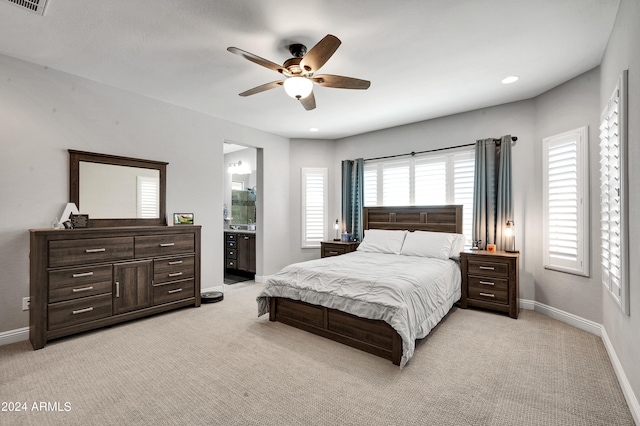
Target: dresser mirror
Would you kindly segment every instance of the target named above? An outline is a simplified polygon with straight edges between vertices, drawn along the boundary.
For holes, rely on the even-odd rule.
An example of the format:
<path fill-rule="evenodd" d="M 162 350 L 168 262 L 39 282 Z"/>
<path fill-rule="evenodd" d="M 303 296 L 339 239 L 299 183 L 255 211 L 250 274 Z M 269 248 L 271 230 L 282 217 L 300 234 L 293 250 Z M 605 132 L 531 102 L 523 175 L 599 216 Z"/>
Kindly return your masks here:
<path fill-rule="evenodd" d="M 69 150 L 70 166 L 70 201 L 77 205 L 80 213 L 89 215 L 89 227 L 166 225 L 166 167 L 168 163 L 156 161 L 124 157 L 73 150 Z"/>

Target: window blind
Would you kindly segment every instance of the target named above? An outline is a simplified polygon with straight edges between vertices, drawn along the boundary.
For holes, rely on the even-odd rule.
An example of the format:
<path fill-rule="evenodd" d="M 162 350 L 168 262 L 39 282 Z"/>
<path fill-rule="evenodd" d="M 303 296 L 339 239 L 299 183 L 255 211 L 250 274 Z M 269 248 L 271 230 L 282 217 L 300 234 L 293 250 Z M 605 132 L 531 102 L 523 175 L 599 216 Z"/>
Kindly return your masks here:
<path fill-rule="evenodd" d="M 303 168 L 302 171 L 302 223 L 302 247 L 320 247 L 320 242 L 326 238 L 327 206 L 327 195 L 326 191 L 327 173 L 327 169 L 321 169 Z"/>
<path fill-rule="evenodd" d="M 601 215 L 600 219 L 602 282 L 617 303 L 625 313 L 629 314 L 628 285 L 627 238 L 628 234 L 626 204 L 626 70 L 618 84 L 601 117 L 600 134 L 600 199 Z"/>
<path fill-rule="evenodd" d="M 141 176 L 137 176 L 137 218 L 159 218 L 159 180 L 155 178 Z"/>
<path fill-rule="evenodd" d="M 543 161 L 544 261 L 545 268 L 586 276 L 589 276 L 588 189 L 588 128 L 584 127 L 543 139 Z"/>
<path fill-rule="evenodd" d="M 382 168 L 382 179 L 383 205 L 387 206 L 402 205 L 410 205 L 411 186 L 410 171 L 410 165 L 408 161 L 385 163 Z"/>
<path fill-rule="evenodd" d="M 453 177 L 453 200 L 452 204 L 463 205 L 463 232 L 466 238 L 468 246 L 472 244 L 472 218 L 473 204 L 474 182 L 475 160 L 473 152 L 458 154 L 452 156 L 453 165 L 452 169 Z"/>

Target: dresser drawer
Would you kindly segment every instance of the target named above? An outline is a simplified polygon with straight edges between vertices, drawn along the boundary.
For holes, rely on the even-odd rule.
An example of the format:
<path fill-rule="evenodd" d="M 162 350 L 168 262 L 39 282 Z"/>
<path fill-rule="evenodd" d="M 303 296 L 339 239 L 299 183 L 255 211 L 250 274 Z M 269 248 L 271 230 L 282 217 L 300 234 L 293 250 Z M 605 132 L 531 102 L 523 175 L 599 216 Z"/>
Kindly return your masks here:
<path fill-rule="evenodd" d="M 235 259 L 225 259 L 225 267 L 229 269 L 237 269 L 237 260 Z"/>
<path fill-rule="evenodd" d="M 103 266 L 98 266 L 78 268 L 73 268 L 49 272 L 49 289 L 48 302 L 52 303 L 112 292 L 112 265 L 105 265 Z"/>
<path fill-rule="evenodd" d="M 237 234 L 233 233 L 226 233 L 226 240 L 229 241 L 236 241 L 237 239 Z"/>
<path fill-rule="evenodd" d="M 508 291 L 497 291 L 493 289 L 486 289 L 474 287 L 468 287 L 468 298 L 471 299 L 479 300 L 508 305 L 509 302 L 508 297 Z"/>
<path fill-rule="evenodd" d="M 237 259 L 237 250 L 233 249 L 227 249 L 226 252 L 226 259 Z"/>
<path fill-rule="evenodd" d="M 194 280 L 188 280 L 158 285 L 154 285 L 154 305 L 157 305 L 193 297 L 195 293 L 194 288 Z"/>
<path fill-rule="evenodd" d="M 234 241 L 226 241 L 226 248 L 229 249 L 233 249 L 237 248 L 237 241 L 233 240 Z"/>
<path fill-rule="evenodd" d="M 110 292 L 109 294 L 87 297 L 48 305 L 48 329 L 53 330 L 70 326 L 94 320 L 108 317 L 112 315 L 112 296 Z"/>
<path fill-rule="evenodd" d="M 509 277 L 509 263 L 507 262 L 484 261 L 480 260 L 476 260 L 468 259 L 468 273 L 472 275 L 478 275 L 496 277 Z"/>
<path fill-rule="evenodd" d="M 195 258 L 192 256 L 188 256 L 184 257 L 177 257 L 165 259 L 154 259 L 154 283 L 157 284 L 179 280 L 193 278 L 195 273 Z"/>
<path fill-rule="evenodd" d="M 195 245 L 194 234 L 190 233 L 184 234 L 170 234 L 147 236 L 135 236 L 135 254 L 137 258 L 162 256 L 176 254 L 195 252 Z"/>
<path fill-rule="evenodd" d="M 133 237 L 114 237 L 112 238 L 78 239 L 72 240 L 50 241 L 48 249 L 49 263 L 49 267 L 56 267 L 105 262 L 132 259 L 134 254 L 134 242 Z"/>

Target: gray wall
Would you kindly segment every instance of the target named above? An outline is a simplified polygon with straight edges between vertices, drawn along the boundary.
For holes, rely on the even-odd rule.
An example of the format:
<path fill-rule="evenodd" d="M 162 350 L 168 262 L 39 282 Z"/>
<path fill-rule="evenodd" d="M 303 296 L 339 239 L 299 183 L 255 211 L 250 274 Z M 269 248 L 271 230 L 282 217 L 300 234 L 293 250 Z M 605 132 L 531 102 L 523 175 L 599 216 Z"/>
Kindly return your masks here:
<path fill-rule="evenodd" d="M 0 277 L 0 333 L 28 326 L 28 313 L 21 310 L 22 298 L 29 295 L 29 247 L 28 228 L 49 228 L 55 217 L 59 217 L 68 199 L 68 149 L 73 149 L 169 162 L 167 173 L 167 213 L 186 211 L 195 213 L 196 223 L 202 225 L 202 287 L 206 288 L 221 285 L 223 273 L 222 216 L 224 173 L 222 146 L 224 139 L 262 148 L 264 197 L 271 201 L 260 207 L 263 226 L 259 226 L 257 245 L 277 244 L 286 250 L 268 250 L 258 260 L 258 274 L 273 273 L 288 263 L 288 242 L 281 239 L 289 230 L 288 185 L 289 140 L 198 113 L 15 59 L 0 55 L 0 114 L 2 125 L 0 136 L 0 216 L 4 218 L 0 226 L 0 255 L 2 270 Z"/>
<path fill-rule="evenodd" d="M 530 190 L 531 201 L 529 217 L 530 229 L 542 229 L 543 224 L 542 197 L 542 139 L 588 125 L 590 177 L 590 278 L 549 270 L 543 269 L 542 233 L 532 231 L 528 236 L 530 244 L 527 256 L 534 266 L 535 288 L 535 300 L 548 305 L 598 323 L 602 322 L 600 269 L 599 217 L 600 217 L 599 198 L 600 179 L 599 174 L 599 90 L 600 69 L 596 68 L 573 79 L 535 98 L 535 138 L 533 162 L 535 164 L 533 180 Z"/>
<path fill-rule="evenodd" d="M 601 65 L 600 110 L 603 110 L 623 69 L 629 69 L 629 154 L 628 158 L 629 170 L 630 253 L 630 316 L 624 315 L 603 287 L 602 293 L 603 325 L 629 381 L 636 398 L 640 398 L 640 314 L 640 249 L 638 242 L 640 234 L 640 223 L 636 216 L 640 209 L 640 134 L 640 49 L 638 43 L 640 36 L 640 2 L 636 0 L 622 0 L 612 34 Z M 636 404 L 636 410 L 640 409 Z"/>

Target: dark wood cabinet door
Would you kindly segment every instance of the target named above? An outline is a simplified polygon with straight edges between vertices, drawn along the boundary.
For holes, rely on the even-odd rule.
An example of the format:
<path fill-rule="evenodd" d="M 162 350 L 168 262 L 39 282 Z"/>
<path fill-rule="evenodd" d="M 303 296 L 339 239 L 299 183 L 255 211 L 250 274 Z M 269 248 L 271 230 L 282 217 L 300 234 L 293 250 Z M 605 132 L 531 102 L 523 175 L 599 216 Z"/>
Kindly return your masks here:
<path fill-rule="evenodd" d="M 114 264 L 113 312 L 114 315 L 148 307 L 152 305 L 153 289 L 152 283 L 153 271 L 152 260 L 139 261 Z"/>
<path fill-rule="evenodd" d="M 239 235 L 237 242 L 237 269 L 255 273 L 256 269 L 256 252 L 255 235 Z"/>

